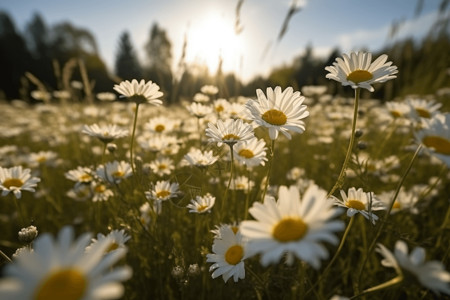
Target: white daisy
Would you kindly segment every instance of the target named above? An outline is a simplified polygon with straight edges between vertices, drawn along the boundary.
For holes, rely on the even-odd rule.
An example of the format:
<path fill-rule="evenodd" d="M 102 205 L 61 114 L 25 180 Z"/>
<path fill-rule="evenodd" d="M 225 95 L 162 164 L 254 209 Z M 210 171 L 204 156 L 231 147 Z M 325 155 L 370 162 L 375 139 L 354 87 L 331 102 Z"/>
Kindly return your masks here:
<path fill-rule="evenodd" d="M 220 116 L 222 116 L 228 111 L 230 107 L 230 103 L 228 100 L 221 98 L 216 100 L 215 100 L 213 104 L 214 111 Z"/>
<path fill-rule="evenodd" d="M 119 249 L 123 249 L 127 250 L 127 246 L 124 244 L 131 238 L 127 233 L 126 234 L 124 229 L 120 229 L 122 230 L 114 230 L 110 231 L 107 235 L 100 233 L 97 234 L 97 238 L 92 238 L 91 240 L 91 244 L 86 247 L 86 251 L 89 252 L 93 249 L 97 243 L 103 243 L 104 240 L 109 240 L 109 245 L 104 251 L 104 253 L 109 255 Z"/>
<path fill-rule="evenodd" d="M 218 157 L 213 155 L 213 151 L 212 150 L 206 151 L 202 151 L 198 149 L 192 149 L 189 153 L 184 156 L 184 159 L 191 165 L 197 166 L 197 167 L 201 168 L 205 168 L 215 163 L 218 159 Z"/>
<path fill-rule="evenodd" d="M 28 159 L 30 166 L 32 166 L 36 167 L 40 165 L 50 165 L 54 164 L 58 156 L 57 152 L 51 151 L 40 151 L 38 152 L 29 154 L 29 159 Z"/>
<path fill-rule="evenodd" d="M 240 119 L 227 119 L 226 121 L 218 120 L 216 124 L 208 123 L 208 127 L 205 131 L 208 137 L 210 142 L 216 142 L 219 147 L 224 143 L 228 145 L 233 146 L 236 142 L 245 141 L 254 138 L 254 134 L 253 127 L 249 124 L 245 123 Z"/>
<path fill-rule="evenodd" d="M 158 116 L 160 117 L 155 117 L 151 119 L 144 125 L 146 129 L 150 131 L 151 132 L 160 134 L 165 133 L 169 133 L 174 129 L 175 123 L 174 121 L 168 118 L 163 116 Z"/>
<path fill-rule="evenodd" d="M 230 185 L 230 189 L 233 190 L 240 190 L 246 193 L 253 188 L 255 184 L 254 181 L 250 180 L 249 179 L 248 177 L 244 176 L 238 176 L 232 180 Z"/>
<path fill-rule="evenodd" d="M 411 113 L 411 106 L 404 102 L 398 102 L 388 101 L 390 102 L 386 102 L 386 107 L 388 111 L 393 118 L 403 118 L 408 117 Z"/>
<path fill-rule="evenodd" d="M 406 104 L 410 106 L 410 115 L 413 119 L 418 120 L 422 118 L 427 119 L 431 118 L 435 115 L 439 113 L 439 109 L 441 108 L 442 104 L 443 103 L 437 103 L 433 100 L 420 99 L 416 98 L 410 98 L 406 99 Z"/>
<path fill-rule="evenodd" d="M 255 167 L 261 165 L 265 166 L 265 161 L 268 160 L 266 156 L 266 150 L 267 150 L 265 141 L 262 139 L 254 138 L 241 142 L 237 143 L 233 148 L 234 156 L 238 162 L 249 167 Z"/>
<path fill-rule="evenodd" d="M 326 241 L 332 244 L 338 244 L 338 239 L 333 233 L 344 229 L 344 222 L 334 219 L 340 212 L 326 198 L 326 192 L 311 184 L 300 201 L 299 191 L 294 185 L 289 188 L 282 185 L 279 189 L 279 197 L 277 202 L 272 196 L 266 196 L 264 203 L 255 202 L 249 211 L 256 221 L 243 221 L 240 228 L 242 235 L 248 239 L 247 250 L 250 256 L 261 253 L 261 263 L 264 267 L 271 263 L 277 263 L 283 255 L 287 253 L 287 264 L 293 264 L 294 256 L 310 264 L 317 270 L 320 266 L 320 259 L 328 259 L 328 251 L 320 242 Z"/>
<path fill-rule="evenodd" d="M 34 241 L 34 251 L 25 251 L 16 257 L 14 261 L 5 267 L 4 278 L 0 280 L 0 298 L 5 300 L 28 299 L 44 300 L 55 299 L 117 299 L 123 295 L 124 289 L 120 282 L 129 279 L 131 275 L 131 269 L 126 266 L 113 268 L 114 264 L 124 257 L 126 250 L 122 248 L 106 257 L 102 255 L 110 245 L 112 240 L 106 239 L 98 243 L 86 254 L 85 249 L 90 240 L 90 234 L 84 234 L 74 241 L 74 230 L 70 227 L 64 227 L 60 231 L 56 240 L 49 234 L 43 234 Z"/>
<path fill-rule="evenodd" d="M 211 85 L 205 85 L 200 88 L 202 89 L 200 89 L 203 94 L 210 95 L 215 95 L 217 94 L 219 90 L 217 86 Z"/>
<path fill-rule="evenodd" d="M 392 62 L 386 62 L 388 57 L 384 54 L 379 57 L 372 63 L 372 54 L 364 52 L 351 52 L 350 55 L 343 54 L 343 59 L 339 57 L 336 60 L 333 64 L 333 66 L 329 66 L 324 69 L 329 72 L 326 76 L 326 78 L 341 82 L 344 87 L 350 85 L 353 89 L 360 88 L 364 88 L 373 93 L 374 89 L 371 84 L 378 83 L 382 83 L 395 78 L 398 71 L 396 66 L 392 66 Z"/>
<path fill-rule="evenodd" d="M 97 99 L 98 99 L 103 102 L 108 102 L 115 101 L 117 98 L 115 94 L 110 92 L 101 92 L 96 94 Z"/>
<path fill-rule="evenodd" d="M 230 226 L 222 226 L 219 230 L 219 234 L 220 238 L 215 238 L 212 248 L 214 254 L 207 254 L 207 262 L 213 263 L 209 270 L 213 271 L 212 276 L 213 279 L 222 275 L 224 282 L 227 282 L 229 278 L 233 277 L 234 282 L 245 278 L 245 270 L 244 261 L 246 257 L 245 248 L 245 242 L 240 232 L 234 232 Z"/>
<path fill-rule="evenodd" d="M 450 113 L 440 114 L 435 115 L 432 119 L 424 119 L 423 122 L 422 129 L 419 131 L 414 133 L 416 140 L 420 143 L 425 146 L 428 152 L 442 161 L 448 166 L 450 167 Z"/>
<path fill-rule="evenodd" d="M 191 203 L 187 205 L 187 208 L 190 208 L 189 212 L 202 214 L 203 213 L 210 212 L 215 203 L 215 197 L 208 193 L 203 196 L 196 196 L 195 200 L 191 198 Z"/>
<path fill-rule="evenodd" d="M 412 250 L 410 256 L 408 253 L 408 246 L 404 241 L 398 240 L 395 245 L 394 253 L 393 253 L 381 244 L 378 244 L 377 252 L 379 252 L 384 258 L 381 262 L 383 266 L 394 268 L 399 275 L 405 273 L 413 276 L 425 287 L 431 290 L 436 294 L 443 293 L 450 295 L 450 273 L 445 270 L 445 267 L 442 262 L 436 260 L 425 262 L 426 254 L 424 248 L 418 247 Z"/>
<path fill-rule="evenodd" d="M 371 211 L 381 210 L 385 209 L 384 203 L 374 196 L 373 192 L 365 193 L 362 188 L 357 189 L 353 187 L 348 189 L 348 195 L 342 190 L 340 191 L 342 199 L 332 196 L 334 204 L 342 207 L 347 208 L 347 216 L 351 217 L 358 213 L 362 214 L 366 218 L 372 221 L 373 225 L 378 220 L 378 216 Z"/>
<path fill-rule="evenodd" d="M 154 200 L 154 209 L 157 213 L 161 213 L 162 209 L 162 202 L 178 196 L 179 190 L 179 183 L 171 183 L 168 181 L 157 181 L 157 182 L 150 191 L 145 191 L 145 195 L 148 200 Z"/>
<path fill-rule="evenodd" d="M 305 118 L 309 115 L 306 105 L 302 105 L 305 98 L 298 91 L 294 92 L 292 87 L 289 87 L 282 92 L 281 87 L 277 86 L 274 91 L 272 88 L 267 88 L 267 98 L 261 89 L 256 90 L 258 100 L 249 100 L 246 104 L 246 108 L 248 109 L 250 119 L 254 121 L 257 126 L 262 126 L 268 128 L 270 139 L 275 140 L 278 136 L 279 132 L 283 133 L 288 139 L 291 139 L 291 134 L 287 131 L 293 131 L 301 134 L 305 129 L 305 123 L 301 120 Z"/>
<path fill-rule="evenodd" d="M 111 197 L 114 195 L 113 191 L 106 186 L 103 182 L 97 181 L 99 182 L 93 181 L 92 181 L 90 185 L 93 196 L 92 199 L 93 202 L 103 201 L 107 201 Z"/>
<path fill-rule="evenodd" d="M 4 168 L 0 167 L 0 190 L 2 191 L 1 195 L 5 196 L 12 192 L 17 199 L 20 199 L 22 195 L 22 191 L 26 191 L 35 192 L 35 188 L 38 182 L 40 182 L 40 178 L 36 177 L 32 177 L 30 173 L 30 169 L 23 169 L 22 166 L 17 166 L 10 168 Z"/>
<path fill-rule="evenodd" d="M 391 214 L 394 214 L 400 211 L 407 211 L 411 213 L 416 214 L 419 212 L 416 206 L 419 200 L 419 194 L 415 192 L 411 191 L 407 191 L 403 188 L 401 188 L 391 210 Z M 391 203 L 392 199 L 395 193 L 393 190 L 389 192 L 385 192 L 381 193 L 378 197 L 384 204 L 387 208 Z"/>
<path fill-rule="evenodd" d="M 98 124 L 94 124 L 92 125 L 84 125 L 82 129 L 82 133 L 84 133 L 90 136 L 98 138 L 101 141 L 106 144 L 109 143 L 118 138 L 128 136 L 128 130 L 125 130 L 120 128 L 116 125 L 115 124 L 111 125 L 101 126 L 101 128 Z"/>
<path fill-rule="evenodd" d="M 82 183 L 90 183 L 93 179 L 93 171 L 91 168 L 87 167 L 78 166 L 77 169 L 70 170 L 65 173 L 65 177 L 70 180 L 76 182 L 78 186 Z"/>
<path fill-rule="evenodd" d="M 118 184 L 124 179 L 128 178 L 132 175 L 132 171 L 131 166 L 128 162 L 122 161 L 112 161 L 114 162 L 109 162 L 104 165 L 101 165 L 97 168 L 96 173 L 101 179 L 107 182 Z"/>
<path fill-rule="evenodd" d="M 175 168 L 173 160 L 169 158 L 164 157 L 160 157 L 150 162 L 150 164 L 149 165 L 153 173 L 161 177 L 165 175 L 170 175 L 171 173 Z"/>
<path fill-rule="evenodd" d="M 209 96 L 202 93 L 196 93 L 193 98 L 194 101 L 200 103 L 204 103 L 209 102 L 210 99 Z"/>
<path fill-rule="evenodd" d="M 122 95 L 128 98 L 132 101 L 138 104 L 145 103 L 149 103 L 155 105 L 160 105 L 163 103 L 159 98 L 164 95 L 160 90 L 159 86 L 151 81 L 146 82 L 142 79 L 139 83 L 135 78 L 131 82 L 127 80 L 126 81 L 122 81 L 119 85 L 115 85 L 113 89 Z"/>
<path fill-rule="evenodd" d="M 211 114 L 213 110 L 214 109 L 210 106 L 199 103 L 193 102 L 195 103 L 191 103 L 190 105 L 186 107 L 190 114 L 198 118 L 203 118 L 209 114 Z"/>

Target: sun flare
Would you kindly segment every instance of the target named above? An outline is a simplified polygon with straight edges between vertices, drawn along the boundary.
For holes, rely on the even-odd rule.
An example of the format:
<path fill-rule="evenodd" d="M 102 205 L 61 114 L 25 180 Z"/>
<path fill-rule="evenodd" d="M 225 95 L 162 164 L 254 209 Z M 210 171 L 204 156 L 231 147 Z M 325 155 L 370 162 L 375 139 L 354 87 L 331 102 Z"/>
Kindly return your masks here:
<path fill-rule="evenodd" d="M 207 66 L 210 72 L 216 72 L 221 58 L 222 60 L 222 71 L 238 71 L 238 69 L 242 53 L 242 42 L 240 36 L 236 35 L 234 31 L 234 24 L 232 20 L 227 19 L 223 16 L 217 13 L 210 13 L 192 23 L 189 29 L 186 53 L 186 60 L 191 63 L 196 63 Z"/>

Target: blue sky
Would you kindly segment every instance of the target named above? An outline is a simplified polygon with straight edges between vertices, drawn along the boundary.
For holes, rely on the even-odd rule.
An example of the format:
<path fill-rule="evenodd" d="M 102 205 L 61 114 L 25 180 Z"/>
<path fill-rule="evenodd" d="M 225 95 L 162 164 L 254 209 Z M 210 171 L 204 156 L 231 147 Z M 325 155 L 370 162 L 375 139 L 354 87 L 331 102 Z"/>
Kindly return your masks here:
<path fill-rule="evenodd" d="M 243 32 L 238 36 L 233 36 L 233 30 L 237 0 L 85 0 L 70 1 L 62 0 L 12 0 L 0 2 L 0 9 L 10 14 L 18 29 L 22 31 L 35 12 L 39 12 L 49 26 L 64 21 L 69 21 L 76 26 L 88 29 L 95 37 L 102 57 L 112 71 L 119 35 L 126 30 L 131 34 L 132 41 L 141 61 L 145 63 L 143 48 L 148 39 L 151 25 L 156 22 L 166 30 L 173 45 L 174 63 L 180 58 L 184 34 L 189 38 L 187 52 L 188 60 L 205 63 L 214 69 L 217 65 L 219 53 L 222 53 L 224 70 L 238 73 L 242 79 L 247 80 L 256 74 L 266 74 L 272 68 L 292 61 L 294 57 L 302 53 L 307 45 L 313 46 L 317 55 L 326 55 L 334 47 L 338 46 L 344 52 L 365 49 L 377 51 L 390 42 L 387 38 L 393 20 L 406 20 L 396 39 L 407 36 L 422 37 L 426 34 L 437 15 L 440 0 L 425 0 L 423 8 L 419 16 L 415 16 L 417 0 L 379 0 L 375 1 L 355 0 L 300 0 L 301 10 L 291 18 L 288 30 L 280 42 L 275 43 L 291 0 L 245 0 L 240 11 Z M 263 56 L 264 50 L 268 47 L 269 51 Z"/>

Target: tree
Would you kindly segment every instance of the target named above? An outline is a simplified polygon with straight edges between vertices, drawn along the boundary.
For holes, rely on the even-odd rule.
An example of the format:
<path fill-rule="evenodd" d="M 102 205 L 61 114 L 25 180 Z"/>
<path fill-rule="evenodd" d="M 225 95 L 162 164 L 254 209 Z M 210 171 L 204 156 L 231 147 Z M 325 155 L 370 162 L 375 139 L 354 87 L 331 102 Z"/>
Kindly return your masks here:
<path fill-rule="evenodd" d="M 125 30 L 119 38 L 119 43 L 115 63 L 115 74 L 124 80 L 141 79 L 142 75 L 141 67 L 138 60 L 131 42 L 129 34 Z"/>

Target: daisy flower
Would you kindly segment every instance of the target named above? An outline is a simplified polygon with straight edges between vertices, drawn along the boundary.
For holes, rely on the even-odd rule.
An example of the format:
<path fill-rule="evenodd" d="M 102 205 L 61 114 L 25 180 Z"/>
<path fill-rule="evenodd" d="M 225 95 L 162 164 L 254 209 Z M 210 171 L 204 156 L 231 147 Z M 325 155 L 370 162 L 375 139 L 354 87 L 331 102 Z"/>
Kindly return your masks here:
<path fill-rule="evenodd" d="M 217 87 L 213 85 L 203 85 L 200 90 L 203 94 L 210 95 L 215 95 L 217 94 L 219 90 L 218 87 Z"/>
<path fill-rule="evenodd" d="M 189 212 L 202 214 L 203 213 L 210 212 L 215 203 L 215 197 L 208 193 L 206 195 L 202 196 L 196 196 L 195 200 L 191 198 L 191 203 L 187 205 L 187 208 L 190 208 Z"/>
<path fill-rule="evenodd" d="M 410 107 L 410 116 L 414 119 L 418 120 L 422 118 L 428 119 L 439 113 L 439 109 L 441 108 L 442 104 L 443 103 L 436 103 L 435 101 L 431 100 L 420 99 L 412 98 L 408 98 L 407 100 L 406 98 L 406 102 Z"/>
<path fill-rule="evenodd" d="M 393 253 L 381 244 L 378 244 L 377 252 L 384 256 L 381 262 L 382 266 L 394 268 L 399 276 L 404 273 L 411 275 L 415 278 L 425 287 L 431 290 L 436 294 L 443 293 L 450 295 L 450 273 L 445 270 L 445 267 L 442 262 L 436 260 L 425 262 L 426 253 L 423 247 L 417 247 L 408 255 L 408 246 L 404 241 L 398 240 L 395 245 L 394 253 Z"/>
<path fill-rule="evenodd" d="M 245 193 L 254 187 L 255 184 L 254 181 L 249 180 L 248 177 L 244 176 L 238 176 L 232 180 L 230 185 L 230 189 L 235 190 L 241 190 L 245 192 Z"/>
<path fill-rule="evenodd" d="M 151 119 L 143 126 L 148 130 L 153 133 L 159 133 L 157 134 L 167 133 L 172 131 L 175 125 L 175 124 L 172 120 L 168 118 L 163 116 L 159 116 Z"/>
<path fill-rule="evenodd" d="M 125 244 L 131 237 L 127 234 L 126 234 L 124 229 L 120 230 L 113 230 L 109 233 L 106 235 L 99 233 L 97 234 L 97 238 L 92 238 L 91 240 L 91 244 L 86 247 L 86 251 L 89 253 L 96 244 L 104 242 L 104 240 L 109 240 L 109 246 L 105 249 L 104 253 L 109 255 L 109 254 L 118 250 L 119 249 L 123 249 L 127 250 L 127 248 Z"/>
<path fill-rule="evenodd" d="M 93 194 L 92 202 L 106 201 L 111 197 L 114 195 L 113 191 L 107 188 L 108 187 L 104 184 L 105 183 L 92 181 L 90 185 L 91 185 L 91 190 Z"/>
<path fill-rule="evenodd" d="M 386 62 L 388 57 L 384 54 L 382 55 L 372 62 L 372 54 L 364 52 L 351 52 L 350 55 L 343 54 L 343 58 L 338 57 L 332 66 L 325 67 L 325 70 L 329 72 L 326 76 L 326 78 L 341 82 L 343 86 L 350 86 L 354 89 L 361 88 L 367 89 L 371 92 L 375 91 L 371 84 L 378 83 L 382 83 L 395 78 L 398 71 L 396 66 L 392 66 L 392 62 Z"/>
<path fill-rule="evenodd" d="M 362 188 L 357 189 L 353 187 L 348 189 L 348 195 L 342 190 L 340 191 L 342 199 L 332 196 L 334 204 L 342 207 L 347 208 L 347 216 L 351 217 L 358 213 L 362 214 L 366 218 L 372 221 L 373 225 L 378 220 L 378 216 L 371 211 L 382 210 L 386 209 L 383 202 L 376 198 L 372 192 L 368 193 L 364 192 Z"/>
<path fill-rule="evenodd" d="M 267 147 L 266 149 L 266 145 L 265 140 L 254 137 L 254 138 L 244 141 L 238 143 L 233 147 L 234 155 L 238 162 L 249 167 L 253 167 L 261 165 L 265 166 L 265 161 L 267 161 L 266 153 Z"/>
<path fill-rule="evenodd" d="M 154 200 L 154 205 L 155 211 L 160 213 L 162 209 L 162 202 L 178 196 L 179 188 L 179 183 L 170 183 L 170 181 L 158 181 L 151 190 L 145 192 L 145 195 L 148 200 Z"/>
<path fill-rule="evenodd" d="M 146 82 L 142 79 L 139 83 L 135 78 L 131 82 L 127 80 L 122 82 L 118 85 L 114 85 L 113 89 L 119 93 L 123 96 L 128 98 L 132 101 L 138 104 L 145 103 L 156 105 L 161 105 L 162 102 L 159 98 L 164 95 L 160 90 L 159 86 L 151 81 Z"/>
<path fill-rule="evenodd" d="M 234 282 L 245 278 L 245 268 L 244 264 L 245 256 L 245 242 L 240 232 L 234 232 L 230 226 L 222 226 L 219 230 L 219 234 L 220 238 L 216 238 L 213 243 L 212 249 L 214 253 L 212 254 L 207 254 L 207 262 L 213 263 L 209 270 L 213 272 L 211 277 L 214 279 L 220 276 L 223 277 L 224 282 L 227 282 L 229 278 L 233 277 Z"/>
<path fill-rule="evenodd" d="M 29 154 L 29 158 L 28 160 L 31 166 L 48 165 L 52 165 L 56 160 L 58 156 L 57 152 L 51 151 L 40 151 L 36 153 L 31 153 Z"/>
<path fill-rule="evenodd" d="M 76 185 L 79 185 L 83 183 L 90 183 L 93 179 L 93 174 L 92 176 L 93 171 L 91 168 L 79 166 L 78 165 L 77 169 L 70 170 L 65 173 L 65 177 L 70 180 L 76 182 Z"/>
<path fill-rule="evenodd" d="M 191 165 L 197 166 L 197 167 L 201 168 L 205 168 L 215 163 L 218 159 L 218 157 L 213 155 L 213 151 L 212 150 L 206 151 L 202 151 L 198 149 L 194 149 L 184 156 L 184 159 Z"/>
<path fill-rule="evenodd" d="M 411 113 L 411 107 L 408 103 L 402 102 L 398 102 L 388 101 L 390 102 L 386 102 L 386 107 L 388 111 L 393 118 L 403 118 L 408 117 Z"/>
<path fill-rule="evenodd" d="M 287 262 L 290 266 L 294 260 L 294 256 L 308 263 L 316 269 L 320 267 L 320 259 L 328 259 L 328 250 L 320 243 L 324 241 L 333 244 L 337 244 L 339 240 L 333 233 L 344 229 L 344 222 L 334 219 L 340 212 L 326 198 L 327 193 L 316 185 L 311 185 L 306 191 L 301 200 L 298 189 L 294 186 L 289 187 L 283 186 L 279 187 L 278 202 L 272 196 L 266 196 L 264 203 L 255 202 L 249 211 L 256 220 L 242 222 L 240 228 L 242 235 L 248 239 L 247 250 L 250 257 L 261 252 L 261 264 L 265 266 L 279 261 L 283 255 L 287 254 Z"/>
<path fill-rule="evenodd" d="M 10 168 L 4 168 L 0 167 L 0 190 L 2 191 L 1 195 L 5 196 L 12 192 L 17 199 L 20 199 L 22 195 L 22 191 L 26 191 L 35 192 L 35 188 L 38 182 L 40 182 L 40 178 L 36 177 L 32 177 L 30 173 L 30 169 L 23 169 L 22 166 L 17 166 Z"/>
<path fill-rule="evenodd" d="M 190 114 L 200 119 L 200 118 L 204 118 L 206 115 L 211 114 L 213 109 L 211 106 L 203 105 L 204 104 L 193 102 L 195 103 L 192 103 L 188 106 L 186 107 Z"/>
<path fill-rule="evenodd" d="M 104 165 L 101 165 L 97 168 L 96 173 L 103 181 L 109 182 L 115 184 L 119 184 L 122 180 L 127 178 L 132 175 L 131 165 L 127 162 L 123 161 L 112 161 L 114 162 L 109 162 Z"/>
<path fill-rule="evenodd" d="M 416 206 L 419 200 L 419 194 L 415 192 L 409 191 L 405 191 L 405 189 L 401 188 L 397 197 L 392 207 L 391 214 L 394 214 L 400 211 L 407 211 L 411 213 L 416 214 L 419 212 Z M 395 193 L 394 190 L 390 192 L 386 192 L 382 193 L 377 197 L 382 201 L 386 207 L 390 204 Z"/>
<path fill-rule="evenodd" d="M 100 127 L 97 123 L 92 125 L 84 125 L 81 132 L 90 136 L 98 138 L 101 141 L 106 144 L 109 143 L 118 138 L 122 138 L 123 137 L 128 136 L 128 130 L 125 130 L 118 127 L 114 124 L 112 125 L 108 125 Z"/>
<path fill-rule="evenodd" d="M 98 99 L 103 102 L 108 102 L 115 101 L 117 98 L 115 94 L 110 92 L 101 92 L 96 94 L 97 99 Z"/>
<path fill-rule="evenodd" d="M 208 123 L 208 127 L 205 131 L 208 137 L 210 142 L 217 142 L 218 147 L 222 146 L 223 142 L 230 146 L 232 146 L 236 143 L 240 141 L 245 141 L 254 138 L 254 134 L 253 127 L 249 124 L 245 123 L 240 119 L 227 119 L 226 121 L 218 120 L 216 124 Z"/>
<path fill-rule="evenodd" d="M 429 153 L 444 162 L 448 166 L 450 167 L 450 113 L 444 114 L 438 114 L 431 119 L 425 119 L 421 130 L 414 133 L 416 139 L 420 144 L 424 145 Z"/>
<path fill-rule="evenodd" d="M 102 255 L 112 242 L 109 238 L 98 243 L 86 254 L 85 249 L 91 238 L 91 234 L 84 234 L 74 241 L 74 229 L 67 226 L 61 229 L 56 239 L 48 234 L 41 235 L 34 241 L 34 251 L 24 251 L 10 264 L 5 267 L 4 278 L 0 280 L 0 298 L 5 300 L 24 299 L 35 299 L 39 300 L 50 299 L 117 299 L 123 295 L 124 289 L 120 282 L 129 279 L 132 273 L 130 268 L 126 266 L 113 268 L 114 264 L 124 257 L 126 249 L 119 249 L 107 257 Z"/>
<path fill-rule="evenodd" d="M 294 92 L 293 88 L 289 87 L 282 92 L 281 87 L 277 86 L 274 91 L 272 88 L 267 88 L 267 98 L 261 89 L 256 90 L 258 100 L 249 100 L 246 104 L 250 119 L 254 121 L 257 126 L 262 126 L 268 128 L 270 139 L 273 140 L 277 139 L 279 131 L 289 139 L 291 139 L 291 134 L 287 131 L 293 131 L 301 134 L 305 129 L 305 123 L 301 120 L 305 118 L 310 114 L 306 109 L 306 105 L 302 105 L 305 98 L 298 91 Z"/>
<path fill-rule="evenodd" d="M 165 175 L 170 175 L 171 173 L 175 168 L 174 164 L 172 159 L 164 157 L 160 157 L 150 163 L 149 165 L 151 169 L 156 175 L 161 177 Z"/>
<path fill-rule="evenodd" d="M 222 98 L 214 101 L 213 106 L 215 112 L 220 116 L 227 112 L 230 107 L 230 102 L 227 100 Z"/>
<path fill-rule="evenodd" d="M 196 93 L 193 98 L 194 101 L 198 103 L 204 103 L 209 102 L 210 99 L 209 96 L 202 93 Z"/>

